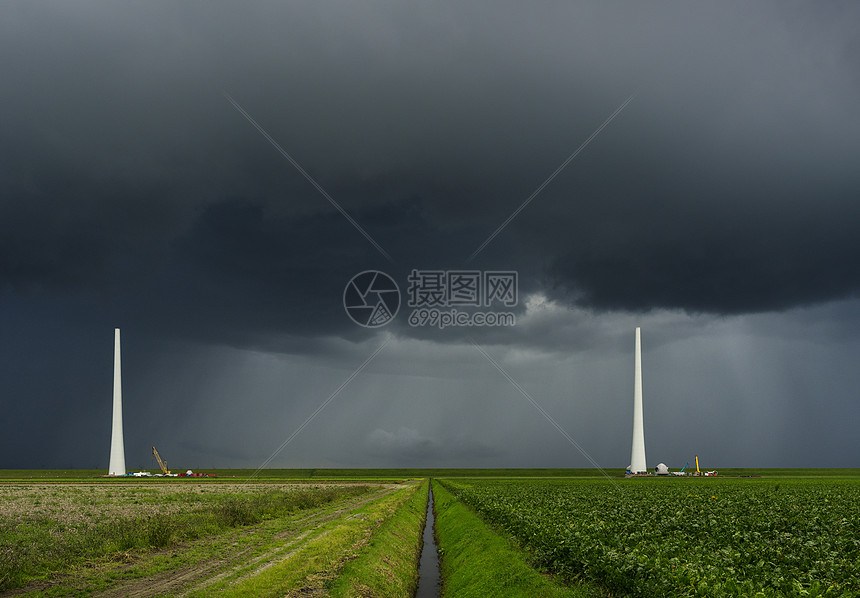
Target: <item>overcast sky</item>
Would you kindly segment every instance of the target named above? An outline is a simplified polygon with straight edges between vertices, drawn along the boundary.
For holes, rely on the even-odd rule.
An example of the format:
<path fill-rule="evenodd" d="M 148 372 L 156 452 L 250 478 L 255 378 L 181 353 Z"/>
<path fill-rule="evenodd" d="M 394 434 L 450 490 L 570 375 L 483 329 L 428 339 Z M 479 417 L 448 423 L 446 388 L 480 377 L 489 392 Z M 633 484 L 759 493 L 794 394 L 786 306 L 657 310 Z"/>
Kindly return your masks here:
<path fill-rule="evenodd" d="M 122 328 L 125 447 L 128 468 L 150 467 L 154 444 L 173 467 L 622 467 L 630 463 L 634 329 L 642 327 L 646 461 L 678 468 L 698 454 L 704 467 L 859 466 L 860 316 L 860 4 L 810 3 L 336 2 L 316 1 L 228 4 L 195 3 L 15 2 L 4 4 L 0 33 L 0 468 L 108 467 L 114 327 Z M 508 327 L 410 327 L 407 286 L 411 270 L 517 271 L 516 325 Z M 384 326 L 363 329 L 344 310 L 344 290 L 355 273 L 384 271 L 400 286 L 400 312 Z"/>

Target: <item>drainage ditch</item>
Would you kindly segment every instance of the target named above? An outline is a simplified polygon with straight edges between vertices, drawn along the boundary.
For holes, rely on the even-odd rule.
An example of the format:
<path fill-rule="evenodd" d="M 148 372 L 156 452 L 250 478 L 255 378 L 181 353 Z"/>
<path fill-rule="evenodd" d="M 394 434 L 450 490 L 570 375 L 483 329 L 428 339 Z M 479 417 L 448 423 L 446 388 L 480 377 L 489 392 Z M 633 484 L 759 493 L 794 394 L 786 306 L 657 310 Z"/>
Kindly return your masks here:
<path fill-rule="evenodd" d="M 426 516 L 426 522 L 423 535 L 423 547 L 419 562 L 419 577 L 416 598 L 438 598 L 440 594 L 440 582 L 439 559 L 436 541 L 434 534 L 435 525 L 434 506 L 434 500 L 431 484 Z"/>

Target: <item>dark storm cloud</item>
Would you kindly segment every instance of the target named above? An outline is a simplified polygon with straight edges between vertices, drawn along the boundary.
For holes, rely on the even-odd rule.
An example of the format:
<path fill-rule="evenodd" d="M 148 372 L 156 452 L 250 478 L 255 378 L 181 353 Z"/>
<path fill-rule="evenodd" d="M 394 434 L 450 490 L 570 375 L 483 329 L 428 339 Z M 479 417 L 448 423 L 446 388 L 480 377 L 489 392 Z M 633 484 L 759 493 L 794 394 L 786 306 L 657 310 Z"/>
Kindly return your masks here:
<path fill-rule="evenodd" d="M 549 277 L 570 301 L 602 310 L 649 310 L 656 306 L 683 309 L 693 312 L 732 313 L 779 310 L 853 296 L 860 290 L 860 242 L 854 232 L 854 224 L 860 219 L 852 189 L 840 190 L 821 196 L 820 188 L 807 188 L 781 194 L 775 205 L 762 208 L 738 205 L 731 192 L 689 210 L 651 202 L 653 214 L 631 219 L 626 226 L 607 219 L 593 231 L 574 230 L 568 243 L 556 253 L 549 270 Z M 648 203 L 650 198 L 643 193 L 639 198 Z M 720 211 L 709 206 L 724 204 Z"/>
<path fill-rule="evenodd" d="M 162 296 L 165 313 L 174 310 L 174 301 L 245 328 L 249 310 L 283 330 L 296 324 L 282 310 L 301 315 L 302 326 L 330 330 L 328 313 L 318 308 L 350 272 L 376 265 L 372 250 L 219 94 L 226 88 L 396 259 L 423 268 L 433 261 L 446 267 L 466 258 L 629 93 L 639 88 L 637 99 L 478 257 L 482 268 L 518 261 L 527 279 L 572 302 L 602 310 L 674 308 L 723 314 L 784 309 L 853 295 L 858 290 L 860 249 L 850 223 L 858 220 L 858 179 L 857 44 L 849 24 L 859 16 L 851 4 L 812 14 L 802 5 L 711 7 L 682 4 L 643 8 L 548 5 L 526 12 L 515 6 L 441 3 L 410 10 L 398 5 L 349 6 L 320 3 L 199 13 L 186 7 L 46 7 L 15 6 L 3 29 L 5 88 L 2 251 L 2 280 L 15 288 L 113 285 L 117 304 L 145 295 Z"/>
<path fill-rule="evenodd" d="M 857 328 L 860 198 L 860 75 L 859 10 L 855 3 L 639 4 L 475 2 L 391 3 L 300 2 L 201 7 L 166 3 L 9 3 L 0 22 L 0 303 L 3 391 L 15 404 L 0 426 L 10 439 L 39 425 L 52 438 L 72 438 L 64 423 L 72 419 L 93 440 L 86 453 L 96 462 L 106 451 L 112 327 L 122 326 L 128 347 L 130 438 L 145 449 L 157 440 L 172 454 L 215 455 L 212 434 L 231 434 L 225 421 L 241 421 L 234 444 L 220 453 L 237 464 L 264 457 L 289 433 L 279 421 L 302 421 L 382 341 L 348 321 L 341 303 L 345 282 L 359 270 L 381 268 L 403 284 L 410 268 L 457 268 L 633 92 L 637 96 L 468 266 L 480 269 L 515 269 L 521 273 L 517 328 L 469 330 L 569 426 L 586 424 L 579 409 L 615 431 L 626 430 L 619 405 L 632 328 L 644 321 L 652 350 L 681 345 L 665 369 L 681 369 L 684 393 L 706 378 L 707 412 L 729 426 L 718 405 L 746 405 L 720 388 L 735 372 L 715 366 L 699 377 L 692 355 L 716 353 L 702 339 L 722 316 L 730 316 L 724 345 L 732 350 L 748 324 L 770 339 L 768 352 L 803 341 L 853 352 Z M 527 407 L 514 392 L 503 409 L 492 402 L 512 390 L 456 330 L 411 329 L 401 318 L 387 328 L 403 345 L 376 360 L 380 388 L 356 386 L 314 424 L 342 439 L 326 453 L 304 435 L 293 448 L 307 461 L 343 462 L 354 445 L 378 461 L 398 462 L 398 454 L 504 465 L 512 454 L 523 465 L 548 462 L 528 442 L 546 433 L 542 419 L 522 434 L 508 414 Z M 805 398 L 773 372 L 785 366 L 775 358 L 766 372 L 743 370 L 743 385 L 765 389 L 748 411 L 774 433 L 767 458 L 779 461 L 780 430 L 796 431 L 793 421 L 774 424 L 775 404 L 786 396 L 802 407 Z M 807 347 L 795 367 L 810 381 L 845 378 L 819 411 L 834 420 L 849 406 L 854 386 L 842 359 Z M 390 264 L 224 99 L 228 92 L 394 259 Z M 549 387 L 571 365 L 557 356 L 576 354 L 566 384 L 583 388 L 572 413 L 564 410 L 565 389 Z M 59 462 L 39 448 L 43 436 L 30 435 L 19 455 L 33 455 L 34 465 Z M 595 433 L 584 444 L 618 457 Z M 191 433 L 184 423 L 193 417 L 210 423 Z M 461 428 L 437 412 L 442 400 Z M 679 398 L 665 381 L 666 405 Z M 699 404 L 690 404 L 687 421 L 698 419 Z M 165 440 L 145 438 L 159 424 Z M 293 362 L 272 364 L 269 351 Z"/>

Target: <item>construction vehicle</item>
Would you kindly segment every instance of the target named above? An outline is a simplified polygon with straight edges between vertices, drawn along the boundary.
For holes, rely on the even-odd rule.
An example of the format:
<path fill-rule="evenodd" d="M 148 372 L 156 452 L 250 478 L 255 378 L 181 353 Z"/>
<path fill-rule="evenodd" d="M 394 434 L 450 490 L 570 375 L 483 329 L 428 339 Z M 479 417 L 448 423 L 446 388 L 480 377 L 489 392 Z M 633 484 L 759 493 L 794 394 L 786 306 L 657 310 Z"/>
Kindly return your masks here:
<path fill-rule="evenodd" d="M 685 470 L 689 464 L 689 462 L 686 462 L 684 466 L 682 467 L 680 471 L 676 472 L 672 472 L 672 475 L 679 476 L 686 476 Z"/>
<path fill-rule="evenodd" d="M 187 470 L 187 472 L 178 474 L 178 477 L 216 477 L 216 474 L 204 473 L 196 473 L 191 470 Z"/>
<path fill-rule="evenodd" d="M 696 472 L 695 476 L 715 476 L 719 474 L 716 470 L 708 471 L 700 471 L 699 467 L 698 456 L 696 456 Z"/>
<path fill-rule="evenodd" d="M 165 463 L 161 458 L 155 446 L 152 446 L 152 453 L 158 464 L 164 476 L 168 476 L 171 474 Z"/>

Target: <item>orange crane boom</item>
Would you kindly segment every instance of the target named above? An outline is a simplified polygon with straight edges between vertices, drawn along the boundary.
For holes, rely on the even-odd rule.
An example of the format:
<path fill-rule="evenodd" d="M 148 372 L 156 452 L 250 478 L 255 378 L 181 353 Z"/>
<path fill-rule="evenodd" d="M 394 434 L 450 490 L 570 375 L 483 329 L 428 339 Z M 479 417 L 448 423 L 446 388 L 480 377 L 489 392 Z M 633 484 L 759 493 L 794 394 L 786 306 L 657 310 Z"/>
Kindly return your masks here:
<path fill-rule="evenodd" d="M 152 453 L 156 460 L 160 468 L 164 475 L 169 475 L 170 471 L 167 469 L 166 465 L 161 458 L 154 445 L 152 448 Z"/>

